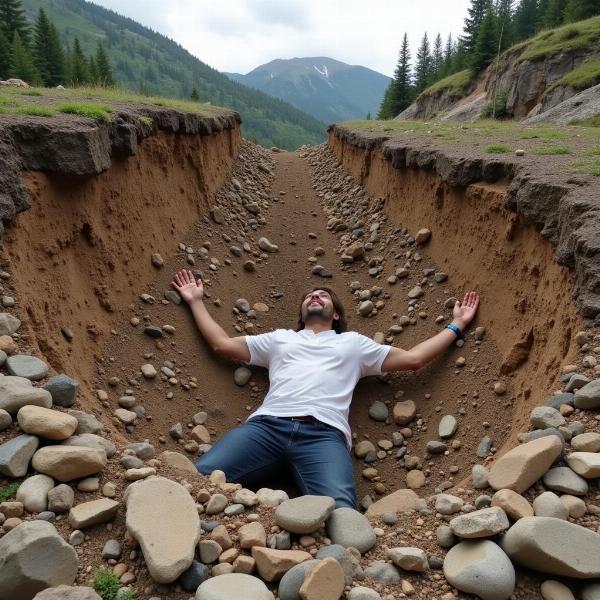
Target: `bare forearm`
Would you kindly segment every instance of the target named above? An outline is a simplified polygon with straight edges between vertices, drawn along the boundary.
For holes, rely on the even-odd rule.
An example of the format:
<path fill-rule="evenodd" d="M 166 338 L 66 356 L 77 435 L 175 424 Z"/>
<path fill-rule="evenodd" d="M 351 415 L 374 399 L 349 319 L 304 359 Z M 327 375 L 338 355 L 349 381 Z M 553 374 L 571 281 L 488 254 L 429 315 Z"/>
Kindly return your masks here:
<path fill-rule="evenodd" d="M 420 366 L 426 365 L 440 355 L 456 341 L 457 337 L 455 333 L 449 329 L 444 329 L 434 336 L 414 346 L 409 352 L 416 358 L 417 362 Z M 464 328 L 458 323 L 452 322 L 462 330 Z"/>
<path fill-rule="evenodd" d="M 202 300 L 197 300 L 189 304 L 197 326 L 202 336 L 210 347 L 216 352 L 229 337 L 222 327 L 212 318 Z"/>

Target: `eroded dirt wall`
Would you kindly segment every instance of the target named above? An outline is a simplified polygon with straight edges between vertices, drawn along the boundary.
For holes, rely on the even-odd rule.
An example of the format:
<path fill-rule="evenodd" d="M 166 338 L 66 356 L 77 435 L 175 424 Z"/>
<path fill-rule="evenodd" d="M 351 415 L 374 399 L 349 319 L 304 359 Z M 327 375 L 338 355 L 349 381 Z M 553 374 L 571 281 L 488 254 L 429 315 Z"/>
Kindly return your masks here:
<path fill-rule="evenodd" d="M 426 170 L 408 168 L 395 169 L 377 149 L 370 150 L 356 147 L 330 134 L 329 144 L 342 164 L 369 193 L 386 199 L 386 211 L 390 219 L 414 233 L 422 227 L 430 228 L 434 234 L 426 250 L 440 267 L 452 274 L 452 284 L 455 289 L 477 289 L 483 294 L 479 322 L 485 325 L 504 357 L 501 369 L 512 372 L 515 403 L 513 434 L 525 429 L 531 408 L 544 403 L 551 392 L 558 388 L 557 376 L 561 366 L 568 363 L 573 351 L 572 336 L 583 326 L 572 299 L 572 286 L 568 269 L 555 263 L 553 246 L 541 237 L 534 227 L 521 224 L 519 216 L 502 208 L 507 184 L 474 183 L 464 188 L 451 188 L 438 176 Z"/>
<path fill-rule="evenodd" d="M 11 281 L 24 318 L 23 330 L 33 351 L 37 348 L 55 370 L 73 374 L 82 379 L 83 396 L 90 393 L 95 358 L 100 344 L 110 334 L 110 324 L 114 314 L 129 305 L 152 276 L 151 255 L 157 252 L 166 257 L 177 251 L 175 244 L 206 210 L 210 196 L 221 186 L 237 155 L 241 140 L 240 129 L 236 128 L 205 136 L 161 131 L 143 141 L 135 157 L 113 158 L 111 168 L 100 175 L 80 178 L 36 172 L 26 173 L 25 180 L 31 195 L 31 208 L 20 215 L 2 241 L 4 266 L 12 273 Z M 72 341 L 67 341 L 60 328 L 69 328 L 74 334 Z"/>

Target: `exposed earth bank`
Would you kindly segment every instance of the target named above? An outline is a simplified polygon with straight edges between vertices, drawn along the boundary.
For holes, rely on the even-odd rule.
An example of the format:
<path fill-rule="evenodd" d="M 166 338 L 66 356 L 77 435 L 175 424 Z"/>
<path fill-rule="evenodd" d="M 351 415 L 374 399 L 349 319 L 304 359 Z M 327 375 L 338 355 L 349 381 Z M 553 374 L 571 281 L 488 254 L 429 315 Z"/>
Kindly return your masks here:
<path fill-rule="evenodd" d="M 242 140 L 231 119 L 228 126 L 183 134 L 158 128 L 127 157 L 114 152 L 104 173 L 82 176 L 35 171 L 24 176 L 32 207 L 17 216 L 3 238 L 3 352 L 3 374 L 27 378 L 0 377 L 0 417 L 0 487 L 34 472 L 11 501 L 0 505 L 0 542 L 12 579 L 0 580 L 0 598 L 18 580 L 20 598 L 57 583 L 91 584 L 96 566 L 106 564 L 141 598 L 185 600 L 206 579 L 195 598 L 243 598 L 248 585 L 256 588 L 256 598 L 348 599 L 455 598 L 457 589 L 495 600 L 511 598 L 517 566 L 515 598 L 540 598 L 546 563 L 567 565 L 551 572 L 578 593 L 584 579 L 600 579 L 597 496 L 599 428 L 594 410 L 600 402 L 593 380 L 599 378 L 600 338 L 572 301 L 581 288 L 581 273 L 557 264 L 552 234 L 543 239 L 533 221 L 505 202 L 516 172 L 491 164 L 430 153 L 419 147 L 403 149 L 404 164 L 374 140 L 332 129 L 329 144 L 292 153 L 267 151 Z M 361 506 L 368 518 L 336 511 L 325 501 L 307 497 L 296 504 L 281 501 L 296 493 L 288 480 L 275 475 L 267 490 L 241 490 L 216 473 L 209 479 L 196 474 L 191 461 L 259 405 L 268 387 L 267 373 L 218 359 L 197 335 L 191 316 L 168 285 L 175 270 L 188 267 L 206 281 L 208 309 L 231 335 L 253 334 L 295 325 L 301 295 L 309 286 L 328 285 L 339 291 L 352 328 L 382 343 L 408 347 L 440 330 L 451 317 L 452 300 L 471 288 L 482 292 L 482 308 L 463 345 L 454 347 L 426 370 L 364 380 L 357 386 L 350 418 L 354 436 L 353 456 Z M 25 561 L 37 535 L 56 545 L 56 553 L 36 561 L 63 561 L 59 577 L 44 577 L 28 589 Z M 251 581 L 213 577 L 232 573 L 259 575 Z M 38 387 L 60 372 L 80 382 L 51 379 L 46 392 Z M 574 266 L 593 259 L 573 248 Z M 503 551 L 495 544 L 513 521 Z M 322 560 L 295 570 L 293 585 L 291 568 L 315 557 Z M 58 537 L 39 520 L 40 513 L 57 527 Z M 595 306 L 589 290 L 579 308 Z M 572 557 L 557 540 L 582 551 Z M 535 530 L 543 515 L 545 535 Z M 38 355 L 42 364 L 17 355 Z"/>

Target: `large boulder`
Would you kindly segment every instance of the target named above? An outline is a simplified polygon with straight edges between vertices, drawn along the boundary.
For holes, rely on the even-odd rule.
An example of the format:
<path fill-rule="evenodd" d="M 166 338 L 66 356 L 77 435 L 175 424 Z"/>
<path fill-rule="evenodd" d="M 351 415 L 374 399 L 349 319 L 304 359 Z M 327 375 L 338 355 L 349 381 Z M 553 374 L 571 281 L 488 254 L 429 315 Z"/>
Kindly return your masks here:
<path fill-rule="evenodd" d="M 512 560 L 522 566 L 538 571 L 554 575 L 584 579 L 600 577 L 600 535 L 588 529 L 561 519 L 549 517 L 525 517 L 516 522 L 505 535 L 502 541 L 502 547 Z"/>
<path fill-rule="evenodd" d="M 278 526 L 293 533 L 300 534 L 307 534 L 312 533 L 318 529 L 322 523 L 328 518 L 335 508 L 335 500 L 328 496 L 322 496 L 306 495 L 282 502 L 275 510 L 275 521 Z"/>
<path fill-rule="evenodd" d="M 48 408 L 52 407 L 52 396 L 48 391 L 41 388 L 37 388 L 33 386 L 30 380 L 22 377 L 8 376 L 0 376 L 0 408 L 6 410 L 9 414 L 14 415 L 24 406 L 29 405 L 33 405 Z"/>
<path fill-rule="evenodd" d="M 274 596 L 268 589 L 264 583 L 259 579 L 250 575 L 239 573 L 230 573 L 210 578 L 200 585 L 196 592 L 195 600 L 273 600 Z"/>
<path fill-rule="evenodd" d="M 534 483 L 543 476 L 553 463 L 561 455 L 562 445 L 558 436 L 550 435 L 525 443 L 514 448 L 502 456 L 492 467 L 489 474 L 489 484 L 495 491 L 506 488 L 521 493 L 528 489 Z"/>
<path fill-rule="evenodd" d="M 70 437 L 75 431 L 78 425 L 77 419 L 70 415 L 55 410 L 33 405 L 22 406 L 17 415 L 17 420 L 21 429 L 26 433 L 38 436 L 55 441 L 61 441 Z"/>
<path fill-rule="evenodd" d="M 512 595 L 515 585 L 515 570 L 510 560 L 498 545 L 488 540 L 464 541 L 450 549 L 445 558 L 443 568 L 445 577 L 450 584 L 461 591 L 476 595 L 483 600 L 508 600 Z"/>
<path fill-rule="evenodd" d="M 25 435 L 20 435 L 0 445 L 0 474 L 11 477 L 23 477 L 27 472 L 30 460 L 38 448 L 39 442 L 37 436 Z"/>
<path fill-rule="evenodd" d="M 61 586 L 46 589 L 35 596 L 33 600 L 102 600 L 101 598 L 92 588 L 84 586 L 75 587 L 60 585 Z"/>
<path fill-rule="evenodd" d="M 187 490 L 178 483 L 162 477 L 150 477 L 130 485 L 126 494 L 126 526 L 130 535 L 139 542 L 148 569 L 153 579 L 159 583 L 172 583 L 191 565 L 194 558 L 196 544 L 200 536 L 200 522 L 195 502 Z"/>
<path fill-rule="evenodd" d="M 61 585 L 72 585 L 77 574 L 78 563 L 75 549 L 63 540 L 53 525 L 45 521 L 36 520 L 23 523 L 0 539 L 0 598 L 8 600 L 30 600 L 39 592 L 49 587 Z"/>
<path fill-rule="evenodd" d="M 50 476 L 62 482 L 66 482 L 96 474 L 103 470 L 107 463 L 107 458 L 104 450 L 75 446 L 61 446 L 49 446 L 42 448 L 35 453 L 32 460 L 33 467 L 39 472 Z"/>

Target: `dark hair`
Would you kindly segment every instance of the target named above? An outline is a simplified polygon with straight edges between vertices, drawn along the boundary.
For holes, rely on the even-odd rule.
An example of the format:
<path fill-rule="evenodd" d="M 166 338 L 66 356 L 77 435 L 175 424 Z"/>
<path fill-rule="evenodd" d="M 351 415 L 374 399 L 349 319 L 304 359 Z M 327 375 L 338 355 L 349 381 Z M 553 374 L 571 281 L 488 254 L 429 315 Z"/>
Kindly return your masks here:
<path fill-rule="evenodd" d="M 338 319 L 334 319 L 332 325 L 332 329 L 339 334 L 347 331 L 348 327 L 344 308 L 336 293 L 330 287 L 317 286 L 305 292 L 301 299 L 296 332 L 305 329 L 305 324 L 302 315 L 302 305 L 307 295 L 315 291 L 320 290 L 327 292 L 330 296 L 334 307 L 334 311 L 338 314 Z"/>

